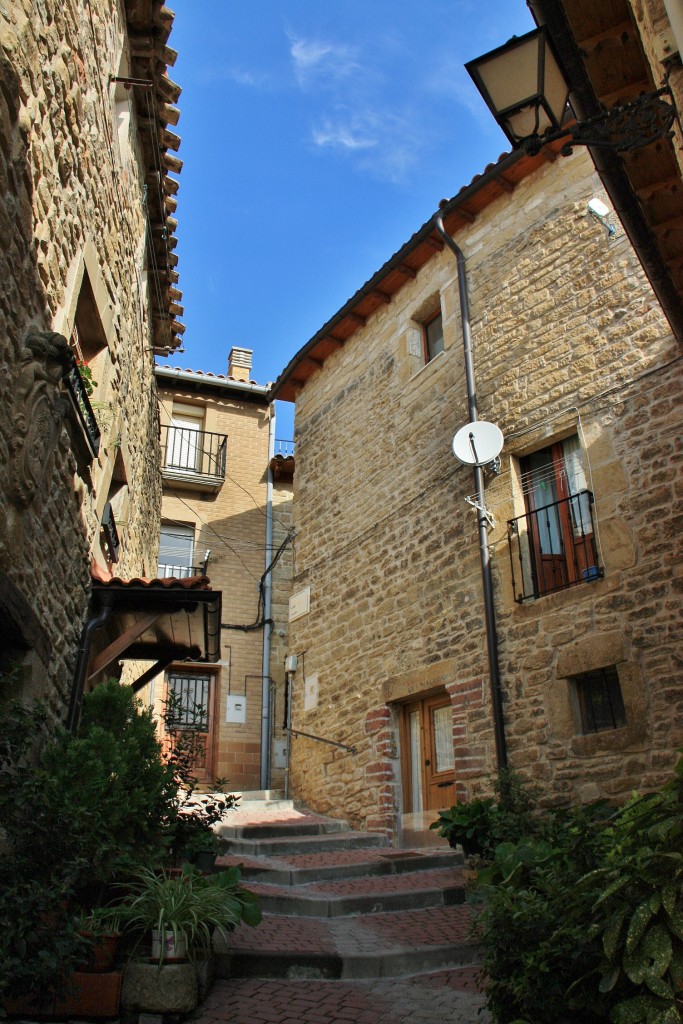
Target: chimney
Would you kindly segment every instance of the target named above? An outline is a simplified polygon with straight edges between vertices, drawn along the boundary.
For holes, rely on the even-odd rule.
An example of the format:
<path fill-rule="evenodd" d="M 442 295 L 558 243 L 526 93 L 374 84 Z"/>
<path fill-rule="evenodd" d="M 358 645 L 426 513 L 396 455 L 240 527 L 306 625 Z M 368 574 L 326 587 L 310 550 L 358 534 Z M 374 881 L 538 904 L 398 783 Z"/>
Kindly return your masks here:
<path fill-rule="evenodd" d="M 228 364 L 228 377 L 237 381 L 244 382 L 249 382 L 252 363 L 252 350 L 243 348 L 233 347 L 229 353 Z"/>

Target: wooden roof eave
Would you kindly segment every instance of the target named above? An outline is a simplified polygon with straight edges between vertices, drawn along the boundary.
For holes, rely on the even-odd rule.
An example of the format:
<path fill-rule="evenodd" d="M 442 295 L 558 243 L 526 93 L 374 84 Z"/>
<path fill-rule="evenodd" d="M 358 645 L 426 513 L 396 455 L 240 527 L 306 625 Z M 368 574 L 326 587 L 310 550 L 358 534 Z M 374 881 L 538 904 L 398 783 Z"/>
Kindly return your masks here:
<path fill-rule="evenodd" d="M 648 90 L 656 87 L 628 4 L 623 0 L 594 0 L 589 4 L 576 0 L 528 0 L 531 12 L 537 23 L 546 26 L 570 83 L 572 107 L 580 121 L 595 115 L 615 101 L 629 99 L 634 88 L 645 84 Z M 641 185 L 649 190 L 655 185 L 665 185 L 676 165 L 672 140 L 662 140 L 645 148 L 621 155 L 597 147 L 588 148 L 598 173 L 676 337 L 683 342 L 683 278 L 675 261 L 679 250 L 666 248 L 667 221 L 672 223 L 683 208 L 676 200 L 669 202 L 665 216 L 660 206 L 641 193 Z M 599 59 L 599 49 L 592 46 L 593 40 L 608 33 L 614 43 L 605 59 Z M 624 24 L 626 18 L 632 21 L 628 31 Z M 647 180 L 643 182 L 643 168 L 647 168 Z"/>

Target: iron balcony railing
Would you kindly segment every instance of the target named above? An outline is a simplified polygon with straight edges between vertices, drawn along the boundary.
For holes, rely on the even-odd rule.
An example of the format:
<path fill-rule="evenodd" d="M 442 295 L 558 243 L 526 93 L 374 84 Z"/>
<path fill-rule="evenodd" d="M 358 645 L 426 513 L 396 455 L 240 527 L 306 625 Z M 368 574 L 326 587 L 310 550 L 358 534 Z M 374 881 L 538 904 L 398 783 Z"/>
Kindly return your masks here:
<path fill-rule="evenodd" d="M 585 582 L 590 582 L 604 575 L 598 560 L 593 511 L 593 495 L 589 490 L 585 490 L 507 521 L 510 561 L 515 600 L 519 602 L 540 597 Z"/>
<path fill-rule="evenodd" d="M 295 443 L 293 440 L 279 439 L 275 439 L 274 454 L 286 457 L 294 456 L 295 452 Z"/>
<path fill-rule="evenodd" d="M 217 481 L 225 479 L 226 465 L 227 435 L 208 432 L 183 427 L 165 426 L 162 430 L 162 468 L 180 474 L 213 478 Z"/>
<path fill-rule="evenodd" d="M 205 575 L 206 563 L 200 566 L 191 566 L 163 563 L 158 563 L 158 578 L 187 578 Z"/>
<path fill-rule="evenodd" d="M 73 365 L 65 372 L 63 380 L 73 408 L 78 418 L 94 458 L 98 455 L 101 441 L 101 436 L 98 424 L 90 402 L 84 381 L 74 360 Z"/>

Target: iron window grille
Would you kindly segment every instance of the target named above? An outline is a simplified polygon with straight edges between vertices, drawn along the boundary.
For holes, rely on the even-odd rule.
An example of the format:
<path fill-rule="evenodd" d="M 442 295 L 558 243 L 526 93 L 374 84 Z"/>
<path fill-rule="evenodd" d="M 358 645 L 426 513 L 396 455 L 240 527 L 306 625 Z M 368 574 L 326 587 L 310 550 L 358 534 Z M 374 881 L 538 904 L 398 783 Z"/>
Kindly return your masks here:
<path fill-rule="evenodd" d="M 107 549 L 110 561 L 114 563 L 118 562 L 120 546 L 120 542 L 113 510 L 110 502 L 106 502 L 101 523 L 101 530 Z"/>
<path fill-rule="evenodd" d="M 578 705 L 581 729 L 583 734 L 591 734 L 603 731 L 613 730 L 626 726 L 627 719 L 616 666 L 610 666 L 572 677 L 575 688 Z"/>
<path fill-rule="evenodd" d="M 207 732 L 209 728 L 209 703 L 211 676 L 204 673 L 174 672 L 169 675 L 169 704 L 167 718 L 167 727 L 175 729 L 191 729 L 202 732 Z"/>

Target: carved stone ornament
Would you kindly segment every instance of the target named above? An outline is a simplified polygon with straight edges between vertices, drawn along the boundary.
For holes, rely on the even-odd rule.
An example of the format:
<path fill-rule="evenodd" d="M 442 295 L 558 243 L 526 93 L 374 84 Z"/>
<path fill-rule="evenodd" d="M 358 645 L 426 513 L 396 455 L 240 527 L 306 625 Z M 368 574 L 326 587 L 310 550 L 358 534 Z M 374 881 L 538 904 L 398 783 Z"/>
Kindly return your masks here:
<path fill-rule="evenodd" d="M 73 363 L 73 353 L 65 337 L 59 333 L 30 330 L 25 339 L 19 361 L 19 373 L 16 383 L 13 410 L 13 434 L 11 445 L 10 499 L 18 507 L 27 507 L 34 499 L 49 468 L 61 424 L 68 410 L 68 403 L 60 394 L 60 380 Z"/>

